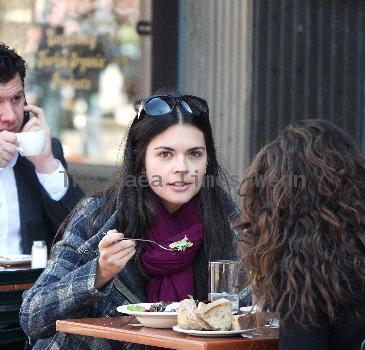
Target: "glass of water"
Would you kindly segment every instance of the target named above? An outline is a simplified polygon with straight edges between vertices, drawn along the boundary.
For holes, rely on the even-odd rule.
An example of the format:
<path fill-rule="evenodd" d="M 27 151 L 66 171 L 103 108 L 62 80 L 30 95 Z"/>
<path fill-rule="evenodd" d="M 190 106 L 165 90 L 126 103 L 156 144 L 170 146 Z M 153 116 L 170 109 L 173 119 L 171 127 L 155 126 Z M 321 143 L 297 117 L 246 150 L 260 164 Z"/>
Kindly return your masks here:
<path fill-rule="evenodd" d="M 233 260 L 220 260 L 218 261 L 213 261 L 209 262 L 209 300 L 214 301 L 220 298 L 226 298 L 232 302 L 232 312 L 238 312 L 239 300 L 239 287 L 237 283 L 239 263 Z"/>

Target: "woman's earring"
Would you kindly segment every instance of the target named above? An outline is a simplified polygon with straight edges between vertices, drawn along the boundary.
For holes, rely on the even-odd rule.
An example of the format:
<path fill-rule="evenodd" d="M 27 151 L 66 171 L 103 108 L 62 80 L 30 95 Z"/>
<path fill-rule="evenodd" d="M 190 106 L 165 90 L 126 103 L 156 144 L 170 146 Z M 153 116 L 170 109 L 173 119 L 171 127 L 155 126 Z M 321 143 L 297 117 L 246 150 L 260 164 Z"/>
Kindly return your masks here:
<path fill-rule="evenodd" d="M 142 175 L 145 175 L 146 174 L 146 170 L 144 168 L 141 172 Z"/>

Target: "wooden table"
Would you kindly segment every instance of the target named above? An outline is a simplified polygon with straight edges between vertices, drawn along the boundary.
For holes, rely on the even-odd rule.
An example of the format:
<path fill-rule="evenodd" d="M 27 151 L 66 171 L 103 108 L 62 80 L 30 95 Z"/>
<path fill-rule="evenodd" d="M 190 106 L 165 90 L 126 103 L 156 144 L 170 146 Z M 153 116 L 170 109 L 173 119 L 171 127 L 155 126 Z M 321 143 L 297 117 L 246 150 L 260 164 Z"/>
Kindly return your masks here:
<path fill-rule="evenodd" d="M 175 332 L 171 329 L 160 329 L 143 327 L 138 324 L 134 317 L 126 316 L 122 317 L 72 319 L 66 320 L 58 320 L 56 323 L 56 330 L 62 332 L 96 337 L 146 345 L 162 347 L 170 349 L 185 350 L 252 350 L 256 349 L 269 350 L 278 350 L 278 337 L 277 330 L 273 331 L 270 335 L 256 337 L 251 339 L 240 337 L 224 337 L 220 338 L 202 337 L 197 337 Z"/>

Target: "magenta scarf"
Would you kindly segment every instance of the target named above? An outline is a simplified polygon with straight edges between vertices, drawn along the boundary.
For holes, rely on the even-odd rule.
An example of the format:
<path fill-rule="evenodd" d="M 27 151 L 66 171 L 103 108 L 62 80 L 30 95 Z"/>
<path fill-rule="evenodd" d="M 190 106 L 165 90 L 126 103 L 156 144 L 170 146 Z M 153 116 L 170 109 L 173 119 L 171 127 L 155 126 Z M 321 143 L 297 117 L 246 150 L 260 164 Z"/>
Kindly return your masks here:
<path fill-rule="evenodd" d="M 194 288 L 193 262 L 198 251 L 203 242 L 204 228 L 195 198 L 171 214 L 166 209 L 161 207 L 158 211 L 155 224 L 151 229 L 146 232 L 146 238 L 156 241 L 164 246 L 168 247 L 170 243 L 183 239 L 185 234 L 194 245 L 183 252 L 173 252 L 165 251 L 154 245 L 145 243 L 140 256 L 141 265 L 147 275 L 151 278 L 148 283 L 147 290 L 147 302 L 170 301 L 179 301 L 193 294 Z"/>

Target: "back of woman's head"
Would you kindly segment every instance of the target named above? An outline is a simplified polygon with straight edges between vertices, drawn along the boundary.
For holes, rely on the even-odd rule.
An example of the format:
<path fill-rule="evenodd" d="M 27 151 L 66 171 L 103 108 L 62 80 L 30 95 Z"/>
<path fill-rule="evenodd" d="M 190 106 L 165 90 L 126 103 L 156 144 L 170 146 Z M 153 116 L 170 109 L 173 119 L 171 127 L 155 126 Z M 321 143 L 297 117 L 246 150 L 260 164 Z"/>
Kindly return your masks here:
<path fill-rule="evenodd" d="M 331 123 L 323 120 L 303 120 L 284 129 L 275 140 L 263 148 L 257 155 L 249 168 L 245 178 L 240 187 L 239 193 L 242 197 L 241 243 L 241 254 L 243 263 L 251 273 L 251 278 L 261 303 L 274 308 L 282 314 L 282 319 L 286 319 L 295 309 L 301 312 L 294 315 L 302 325 L 306 320 L 315 324 L 315 309 L 321 308 L 332 320 L 335 310 L 335 305 L 339 303 L 345 305 L 351 302 L 358 291 L 354 289 L 353 280 L 362 284 L 365 279 L 365 161 L 349 135 Z"/>

